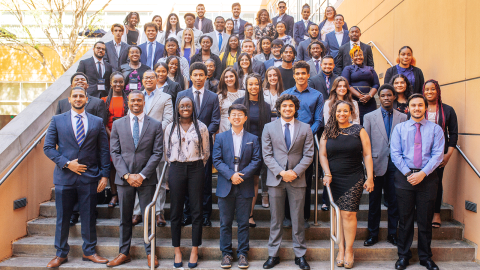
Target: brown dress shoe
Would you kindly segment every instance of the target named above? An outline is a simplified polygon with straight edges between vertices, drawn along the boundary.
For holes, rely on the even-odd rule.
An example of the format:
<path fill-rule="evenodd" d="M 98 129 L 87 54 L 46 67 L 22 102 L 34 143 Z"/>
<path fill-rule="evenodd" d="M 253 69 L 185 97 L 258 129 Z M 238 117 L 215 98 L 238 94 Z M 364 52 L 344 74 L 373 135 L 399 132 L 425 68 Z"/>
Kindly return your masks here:
<path fill-rule="evenodd" d="M 156 216 L 156 223 L 158 227 L 165 227 L 166 225 L 166 221 L 163 214 L 160 214 Z"/>
<path fill-rule="evenodd" d="M 131 261 L 131 259 L 130 255 L 125 255 L 121 253 L 111 261 L 107 263 L 107 267 L 113 267 L 121 265 L 127 263 Z"/>
<path fill-rule="evenodd" d="M 151 254 L 147 255 L 148 265 L 149 268 L 151 268 L 151 255 L 149 255 Z M 154 257 L 155 268 L 157 268 L 159 265 L 159 263 L 157 259 L 157 256 Z"/>
<path fill-rule="evenodd" d="M 55 255 L 54 259 L 53 259 L 47 264 L 47 268 L 57 268 L 64 263 L 68 261 L 68 257 L 63 258 L 56 256 Z"/>
<path fill-rule="evenodd" d="M 94 254 L 90 256 L 83 255 L 82 260 L 85 261 L 91 261 L 95 263 L 104 264 L 108 263 L 110 261 L 107 259 L 102 257 L 97 254 Z"/>
<path fill-rule="evenodd" d="M 132 220 L 132 225 L 135 226 L 140 223 L 142 222 L 142 216 L 140 215 L 133 215 Z"/>
<path fill-rule="evenodd" d="M 268 193 L 262 193 L 262 207 L 267 208 L 269 208 L 269 197 Z"/>

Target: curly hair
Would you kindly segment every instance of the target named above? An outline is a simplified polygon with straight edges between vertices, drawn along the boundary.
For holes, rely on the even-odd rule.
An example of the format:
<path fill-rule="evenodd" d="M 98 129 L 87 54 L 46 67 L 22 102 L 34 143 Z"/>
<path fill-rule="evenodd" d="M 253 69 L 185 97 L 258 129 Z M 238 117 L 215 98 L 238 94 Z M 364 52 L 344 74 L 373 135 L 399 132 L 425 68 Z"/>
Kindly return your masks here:
<path fill-rule="evenodd" d="M 320 57 L 322 60 L 325 55 L 326 55 L 327 51 L 324 44 L 321 41 L 317 40 L 313 40 L 309 45 L 307 50 L 309 57 L 313 58 L 311 52 L 311 47 L 316 44 L 320 46 L 322 51 Z"/>
<path fill-rule="evenodd" d="M 280 111 L 282 103 L 287 100 L 291 100 L 294 103 L 295 107 L 295 111 L 294 118 L 298 118 L 298 112 L 300 109 L 300 103 L 299 99 L 295 96 L 290 94 L 283 94 L 277 99 L 275 104 L 276 112 L 278 117 L 281 117 L 281 115 Z"/>
<path fill-rule="evenodd" d="M 353 61 L 355 53 L 361 51 L 363 54 L 363 52 L 360 47 L 361 46 L 358 46 L 354 45 L 352 49 L 349 52 L 349 54 L 352 60 Z"/>
<path fill-rule="evenodd" d="M 271 18 L 270 20 L 269 12 L 265 9 L 260 9 L 257 13 L 255 20 L 256 20 L 257 24 L 258 25 L 259 25 L 261 21 L 260 20 L 260 16 L 264 13 L 266 13 L 268 15 L 268 19 L 267 22 L 270 23 L 271 23 Z"/>
<path fill-rule="evenodd" d="M 332 112 L 334 104 L 339 100 L 339 99 L 336 91 L 340 82 L 345 82 L 345 86 L 347 90 L 347 94 L 344 96 L 344 100 L 348 102 L 353 104 L 353 101 L 352 94 L 349 87 L 350 87 L 348 81 L 345 77 L 339 76 L 333 81 L 328 100 L 330 101 L 329 108 Z M 352 117 L 355 117 L 355 111 L 356 110 L 352 111 Z"/>
<path fill-rule="evenodd" d="M 330 115 L 327 123 L 324 130 L 323 137 L 325 139 L 332 139 L 337 138 L 341 131 L 340 130 L 336 116 L 337 107 L 341 104 L 347 104 L 349 107 L 351 115 L 355 112 L 353 103 L 343 100 L 338 100 L 334 103 L 332 111 L 331 109 L 330 111 Z"/>
<path fill-rule="evenodd" d="M 113 98 L 113 93 L 114 91 L 112 87 L 111 87 L 109 91 L 108 95 L 105 102 L 106 104 L 106 118 L 109 119 L 110 115 L 110 110 L 109 110 L 111 102 L 112 96 Z M 124 89 L 122 89 L 123 105 L 123 112 L 122 116 L 124 116 L 128 113 L 129 109 L 128 104 L 128 99 Z M 125 82 L 125 79 L 122 73 L 118 71 L 116 71 L 112 73 L 110 77 L 110 81 L 112 82 L 114 77 L 117 76 L 121 76 L 124 82 Z"/>

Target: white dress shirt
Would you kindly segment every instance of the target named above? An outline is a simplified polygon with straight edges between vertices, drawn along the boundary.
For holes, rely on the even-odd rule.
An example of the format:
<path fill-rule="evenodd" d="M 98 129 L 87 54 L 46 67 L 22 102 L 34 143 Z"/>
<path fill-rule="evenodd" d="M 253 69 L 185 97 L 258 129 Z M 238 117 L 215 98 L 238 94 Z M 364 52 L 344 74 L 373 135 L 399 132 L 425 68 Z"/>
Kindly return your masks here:
<path fill-rule="evenodd" d="M 350 49 L 352 49 L 355 43 L 356 44 L 359 46 L 360 46 L 360 41 L 355 42 L 351 41 L 350 42 Z"/>
<path fill-rule="evenodd" d="M 170 33 L 168 33 L 168 36 L 165 40 L 171 37 L 176 38 L 177 34 L 174 30 L 170 30 Z"/>
<path fill-rule="evenodd" d="M 223 40 L 223 32 L 218 32 L 215 28 L 214 30 L 215 36 L 217 40 L 217 46 L 218 48 L 219 38 L 218 40 L 219 33 L 222 34 L 222 45 L 223 47 L 223 43 L 227 41 L 225 40 Z M 212 45 L 213 47 L 213 44 Z"/>
<path fill-rule="evenodd" d="M 303 20 L 304 24 L 304 25 L 307 30 L 306 34 L 304 35 L 304 39 L 308 39 L 309 37 L 307 25 L 308 27 L 308 24 L 309 20 Z"/>
<path fill-rule="evenodd" d="M 336 32 L 335 30 L 335 35 L 339 46 L 343 45 L 342 44 L 344 32 L 343 29 L 339 32 Z"/>
<path fill-rule="evenodd" d="M 232 133 L 234 148 L 234 155 L 238 157 L 240 157 L 241 151 L 241 145 L 243 137 L 244 131 L 244 129 L 243 128 L 239 134 L 236 134 L 232 127 Z"/>
<path fill-rule="evenodd" d="M 117 44 L 114 40 L 113 42 L 116 52 L 118 58 L 120 56 L 121 46 L 121 42 Z"/>
<path fill-rule="evenodd" d="M 77 134 L 76 125 L 78 120 L 79 119 L 75 116 L 79 114 L 72 109 L 71 112 L 71 117 L 72 125 L 75 136 L 76 138 Z M 81 120 L 82 119 L 84 127 L 85 135 L 87 135 L 88 129 L 88 119 L 84 109 L 84 111 L 80 114 L 82 116 Z"/>
<path fill-rule="evenodd" d="M 291 142 L 293 145 L 293 141 L 294 137 L 293 138 L 294 132 L 294 117 L 290 122 L 286 122 L 283 118 L 281 118 L 282 130 L 283 135 L 285 138 L 285 124 L 288 123 L 290 124 L 289 128 L 290 134 Z"/>
<path fill-rule="evenodd" d="M 95 67 L 98 73 L 98 64 L 99 62 L 102 70 L 102 74 L 100 74 L 102 78 L 103 78 L 105 71 L 105 66 L 103 60 L 103 58 L 99 60 L 99 58 L 98 60 L 95 56 L 93 57 L 95 62 Z"/>
<path fill-rule="evenodd" d="M 197 97 L 196 91 L 200 91 L 199 98 L 200 96 L 200 102 L 198 103 L 202 104 L 204 93 L 205 90 L 203 86 L 201 89 L 196 89 L 192 84 L 192 91 L 194 98 L 194 102 Z"/>

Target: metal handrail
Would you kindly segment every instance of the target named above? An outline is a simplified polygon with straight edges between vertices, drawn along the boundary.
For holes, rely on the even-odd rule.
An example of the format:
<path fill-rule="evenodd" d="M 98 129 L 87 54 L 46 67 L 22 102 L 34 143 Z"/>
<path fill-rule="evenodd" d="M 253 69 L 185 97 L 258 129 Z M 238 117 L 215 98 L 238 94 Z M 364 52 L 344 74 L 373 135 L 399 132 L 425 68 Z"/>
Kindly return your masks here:
<path fill-rule="evenodd" d="M 394 66 L 385 55 L 378 47 L 373 41 L 370 41 L 366 44 L 370 44 L 374 46 L 379 52 L 387 62 L 390 66 Z"/>
<path fill-rule="evenodd" d="M 327 0 L 325 0 L 319 5 L 318 5 L 317 9 L 312 13 L 311 14 L 309 18 L 309 20 L 314 17 L 318 13 L 320 19 L 321 11 L 321 9 L 323 5 Z M 327 5 L 328 7 L 328 4 Z"/>
<path fill-rule="evenodd" d="M 27 150 L 19 159 L 2 178 L 0 181 L 0 185 L 2 185 L 6 180 L 20 164 L 37 145 L 40 144 L 44 137 L 46 136 L 48 129 L 41 134 L 41 135 Z"/>
<path fill-rule="evenodd" d="M 159 180 L 156 189 L 152 202 L 148 204 L 145 210 L 144 217 L 144 240 L 146 244 L 152 243 L 150 248 L 154 251 L 151 254 L 151 259 L 150 263 L 151 267 L 151 270 L 155 270 L 155 251 L 156 241 L 155 243 L 156 235 L 156 226 L 155 222 L 156 208 L 156 204 L 164 176 L 166 169 L 169 163 L 165 161 L 165 163 Z M 149 231 L 148 227 L 150 210 L 152 215 L 151 222 L 151 229 L 152 233 L 149 235 Z"/>
<path fill-rule="evenodd" d="M 461 150 L 459 145 L 456 145 L 456 148 L 467 163 L 473 170 L 480 179 L 480 173 L 467 157 L 462 150 Z"/>

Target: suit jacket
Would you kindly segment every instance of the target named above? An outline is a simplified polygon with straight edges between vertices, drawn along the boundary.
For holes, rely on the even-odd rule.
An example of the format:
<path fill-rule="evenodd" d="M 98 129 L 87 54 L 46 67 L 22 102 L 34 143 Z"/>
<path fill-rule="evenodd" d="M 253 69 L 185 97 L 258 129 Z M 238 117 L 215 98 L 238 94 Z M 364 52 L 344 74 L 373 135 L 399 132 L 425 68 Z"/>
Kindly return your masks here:
<path fill-rule="evenodd" d="M 116 169 L 115 184 L 125 186 L 129 185 L 123 177 L 126 173 L 138 174 L 140 173 L 146 177 L 141 186 L 147 186 L 156 185 L 158 181 L 156 169 L 163 156 L 163 132 L 162 123 L 147 115 L 144 116 L 144 121 L 137 148 L 135 148 L 131 129 L 130 118 L 130 114 L 113 122 L 110 141 L 110 149 L 112 161 Z"/>
<path fill-rule="evenodd" d="M 107 61 L 103 60 L 104 66 L 101 68 L 105 68 L 104 75 L 100 76 L 98 73 L 97 67 L 95 64 L 94 56 L 87 59 L 81 60 L 77 69 L 77 72 L 81 72 L 85 74 L 88 78 L 88 84 L 89 86 L 86 92 L 90 95 L 98 98 L 107 96 L 110 88 L 110 76 L 113 70 L 111 65 Z M 99 77 L 105 80 L 105 90 L 98 90 L 97 86 Z"/>
<path fill-rule="evenodd" d="M 240 25 L 239 26 L 239 31 L 238 35 L 240 40 L 243 40 L 244 38 L 244 27 L 247 22 L 248 21 L 242 20 L 244 19 L 239 18 Z M 230 19 L 234 20 L 233 17 Z"/>
<path fill-rule="evenodd" d="M 266 61 L 267 61 L 264 53 L 260 53 L 256 55 L 252 58 L 255 60 L 263 63 Z M 273 58 L 273 54 L 271 53 L 270 52 L 269 59 Z"/>
<path fill-rule="evenodd" d="M 121 67 L 121 64 L 127 63 L 129 45 L 124 42 L 121 42 L 121 46 L 119 55 L 117 55 L 113 39 L 112 41 L 105 43 L 106 48 L 106 52 L 104 58 L 105 61 L 109 63 L 112 67 L 113 71 L 119 71 L 121 70 L 120 65 Z"/>
<path fill-rule="evenodd" d="M 231 36 L 222 31 L 222 45 L 220 50 L 219 51 L 218 44 L 218 37 L 215 31 L 211 30 L 213 31 L 207 34 L 206 35 L 211 37 L 213 40 L 213 44 L 211 47 L 211 51 L 212 53 L 217 55 L 218 57 L 223 51 L 224 53 L 225 49 L 228 39 Z"/>
<path fill-rule="evenodd" d="M 299 177 L 291 182 L 292 187 L 306 187 L 305 171 L 313 161 L 314 145 L 313 136 L 310 125 L 299 121 L 295 118 L 294 127 L 294 133 L 291 139 L 291 144 L 290 149 L 287 149 L 283 133 L 281 120 L 280 118 L 275 121 L 265 125 L 262 136 L 262 149 L 264 162 L 268 168 L 267 177 L 267 186 L 277 187 L 282 180 L 279 172 L 292 169 Z M 288 168 L 285 167 L 288 162 Z"/>
<path fill-rule="evenodd" d="M 204 18 L 202 24 L 202 29 L 199 29 L 204 33 L 202 34 L 206 34 L 214 31 L 213 25 L 211 20 L 207 18 Z M 196 17 L 194 25 L 195 28 L 198 29 L 199 18 L 197 17 Z"/>
<path fill-rule="evenodd" d="M 311 59 L 306 62 L 309 64 L 310 68 L 310 78 L 312 78 L 312 77 L 317 75 L 318 74 L 316 70 L 315 63 L 313 59 L 312 57 Z M 318 60 L 320 60 L 318 64 L 319 66 L 319 72 L 321 72 L 321 59 Z"/>
<path fill-rule="evenodd" d="M 152 64 L 152 67 L 151 67 L 153 70 L 153 66 L 157 63 L 159 59 L 163 57 L 164 47 L 162 44 L 156 41 L 156 46 L 154 54 L 154 58 L 151 64 Z M 147 65 L 147 42 L 146 42 L 138 46 L 140 47 L 142 52 L 141 54 L 140 61 L 142 64 L 143 65 Z"/>
<path fill-rule="evenodd" d="M 336 39 L 335 31 L 331 32 L 326 35 L 326 42 L 328 46 L 330 55 L 335 58 L 337 55 L 340 47 L 350 41 L 349 35 L 349 31 L 344 29 L 343 31 L 343 35 L 342 44 L 338 44 L 337 37 Z"/>
<path fill-rule="evenodd" d="M 310 21 L 308 21 L 308 25 L 306 30 L 305 27 L 303 19 L 294 24 L 293 38 L 294 38 L 296 46 L 298 46 L 301 42 L 305 40 L 304 36 L 308 36 L 308 32 L 307 30 L 310 25 L 314 23 Z"/>
<path fill-rule="evenodd" d="M 211 50 L 210 54 L 210 58 L 215 62 L 215 71 L 213 77 L 219 80 L 221 76 L 223 71 L 222 66 L 222 62 L 219 57 L 218 55 L 214 54 L 212 50 Z M 191 57 L 190 63 L 199 62 L 203 63 L 202 55 L 202 51 L 200 49 L 200 51 Z"/>
<path fill-rule="evenodd" d="M 110 158 L 108 146 L 108 139 L 102 119 L 86 112 L 88 120 L 88 127 L 85 139 L 81 146 L 78 145 L 73 128 L 77 123 L 72 123 L 71 116 L 71 111 L 62 114 L 53 116 L 46 135 L 43 149 L 46 156 L 56 164 L 54 171 L 53 178 L 55 185 L 73 185 L 79 181 L 84 184 L 89 184 L 97 181 L 102 177 L 109 177 L 110 171 Z M 69 169 L 64 167 L 67 162 L 77 159 L 79 163 L 87 166 L 87 170 L 79 176 Z"/>
<path fill-rule="evenodd" d="M 363 126 L 368 134 L 371 142 L 372 155 L 374 168 L 374 176 L 382 176 L 385 174 L 388 167 L 388 159 L 390 155 L 390 142 L 389 138 L 391 134 L 387 134 L 381 110 L 381 108 L 376 109 L 376 110 L 369 113 L 364 116 Z M 393 117 L 391 131 L 393 131 L 396 125 L 407 120 L 407 115 L 399 112 L 393 108 Z"/>
<path fill-rule="evenodd" d="M 330 86 L 327 90 L 327 88 L 324 76 L 323 77 L 323 73 L 320 69 L 320 73 L 315 76 L 309 78 L 308 82 L 308 86 L 322 93 L 323 97 L 324 97 L 324 101 L 328 100 L 330 91 L 334 81 L 338 76 L 336 74 L 332 73 L 329 79 L 330 83 Z"/>
<path fill-rule="evenodd" d="M 176 99 L 179 92 L 183 91 L 179 83 L 173 81 L 169 78 L 167 76 L 167 86 L 163 89 L 165 93 L 169 94 L 171 95 L 173 107 L 174 107 L 176 103 Z"/>
<path fill-rule="evenodd" d="M 212 155 L 214 167 L 219 171 L 216 193 L 218 197 L 226 197 L 230 192 L 232 185 L 231 178 L 235 172 L 234 157 L 235 157 L 232 130 L 228 130 L 216 135 Z M 238 171 L 244 174 L 241 178 L 245 181 L 239 184 L 240 194 L 245 198 L 250 198 L 254 197 L 254 181 L 253 177 L 255 173 L 261 165 L 262 161 L 261 154 L 261 150 L 258 137 L 244 130 L 241 146 L 240 162 L 238 166 Z"/>
<path fill-rule="evenodd" d="M 310 55 L 309 57 L 308 47 L 312 41 L 311 38 L 308 38 L 300 43 L 297 47 L 297 55 L 296 60 L 302 60 L 307 61 L 311 59 Z M 322 39 L 316 39 L 321 42 L 322 42 L 326 49 L 326 50 L 327 55 L 329 51 L 327 43 L 321 40 Z"/>
<path fill-rule="evenodd" d="M 85 111 L 88 113 L 98 117 L 102 119 L 105 125 L 107 125 L 108 119 L 106 119 L 106 106 L 104 101 L 98 98 L 91 96 L 87 94 L 88 100 L 88 101 L 85 107 Z M 56 111 L 56 115 L 62 114 L 71 110 L 71 105 L 68 101 L 68 97 L 59 101 L 57 107 Z"/>
<path fill-rule="evenodd" d="M 172 99 L 171 95 L 167 94 L 167 93 L 156 90 L 152 101 L 149 109 L 145 113 L 149 116 L 156 120 L 161 122 L 163 130 L 167 127 L 167 125 L 173 121 L 173 110 Z"/>
<path fill-rule="evenodd" d="M 334 73 L 340 76 L 344 68 L 350 65 L 352 65 L 352 60 L 349 54 L 350 50 L 350 42 L 348 42 L 340 47 L 337 55 L 335 58 L 335 64 Z M 360 42 L 360 47 L 363 52 L 364 56 L 364 63 L 368 66 L 372 66 L 370 67 L 374 68 L 374 63 L 372 50 L 370 46 L 364 43 Z"/>
<path fill-rule="evenodd" d="M 252 59 L 252 68 L 253 72 L 254 72 L 260 75 L 262 79 L 262 82 L 265 78 L 265 74 L 266 70 L 264 63 L 256 60 L 254 59 Z M 238 71 L 238 64 L 239 63 L 235 62 L 233 68 Z"/>
<path fill-rule="evenodd" d="M 274 66 L 275 63 L 274 58 L 275 57 L 271 57 L 270 59 L 264 62 L 264 67 L 266 71 L 269 67 Z"/>
<path fill-rule="evenodd" d="M 199 120 L 207 126 L 209 131 L 210 137 L 218 131 L 220 122 L 220 110 L 218 98 L 218 95 L 210 91 L 205 89 L 202 100 L 200 112 L 197 116 L 198 121 Z M 192 88 L 182 91 L 178 94 L 177 99 L 179 99 L 184 96 L 189 96 L 193 100 L 195 100 L 193 95 Z"/>
<path fill-rule="evenodd" d="M 287 14 L 285 14 L 282 19 L 281 21 L 285 22 L 287 26 L 286 31 L 285 33 L 290 36 L 293 37 L 294 23 L 294 18 L 291 16 Z M 272 23 L 276 26 L 276 25 L 278 22 L 278 20 L 279 16 L 277 16 L 272 19 Z"/>
<path fill-rule="evenodd" d="M 413 67 L 413 71 L 415 79 L 414 85 L 413 85 L 411 90 L 412 94 L 414 93 L 418 93 L 422 94 L 424 82 L 425 82 L 422 70 L 414 66 Z M 398 73 L 397 65 L 395 65 L 387 69 L 384 80 L 384 83 L 390 83 L 391 78 Z"/>

